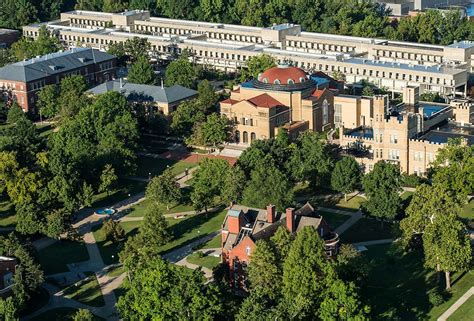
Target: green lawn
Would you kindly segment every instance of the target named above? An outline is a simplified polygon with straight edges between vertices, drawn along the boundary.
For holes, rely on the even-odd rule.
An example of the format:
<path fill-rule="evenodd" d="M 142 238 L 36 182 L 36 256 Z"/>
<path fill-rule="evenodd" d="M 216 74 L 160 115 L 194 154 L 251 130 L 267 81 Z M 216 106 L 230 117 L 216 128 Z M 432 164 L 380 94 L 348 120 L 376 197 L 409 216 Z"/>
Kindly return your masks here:
<path fill-rule="evenodd" d="M 107 276 L 112 278 L 113 277 L 117 277 L 124 273 L 124 269 L 123 266 L 117 266 L 113 268 L 108 270 L 107 275 Z"/>
<path fill-rule="evenodd" d="M 70 286 L 63 290 L 65 297 L 72 299 L 90 306 L 99 307 L 104 306 L 105 304 L 103 297 L 101 293 L 100 287 L 96 277 L 94 273 L 90 272 L 86 272 L 87 278 L 78 282 L 78 283 L 70 285 Z"/>
<path fill-rule="evenodd" d="M 211 270 L 215 267 L 220 264 L 221 260 L 219 257 L 210 256 L 204 255 L 201 258 L 196 251 L 192 254 L 190 255 L 185 259 L 190 263 L 195 264 L 209 269 Z"/>
<path fill-rule="evenodd" d="M 364 197 L 358 196 L 354 196 L 352 197 L 348 197 L 347 201 L 344 200 L 343 196 L 340 201 L 335 205 L 336 207 L 345 210 L 354 211 L 358 211 L 360 208 L 362 203 L 366 201 Z"/>
<path fill-rule="evenodd" d="M 363 283 L 361 290 L 361 300 L 371 306 L 372 320 L 435 320 L 469 288 L 474 284 L 474 270 L 462 276 L 458 275 L 453 276 L 453 286 L 451 298 L 446 302 L 437 307 L 432 307 L 428 299 L 428 293 L 436 287 L 436 276 L 434 271 L 425 269 L 423 265 L 423 254 L 419 251 L 404 253 L 394 245 L 379 245 L 375 246 L 368 246 L 368 251 L 363 252 L 370 262 L 370 269 L 367 281 Z"/>
<path fill-rule="evenodd" d="M 64 240 L 60 240 L 45 248 L 38 251 L 37 255 L 40 263 L 45 274 L 46 275 L 54 274 L 64 272 L 68 272 L 67 264 L 89 260 L 89 256 L 86 247 L 83 242 L 77 242 Z"/>
<path fill-rule="evenodd" d="M 40 124 L 36 126 L 37 130 L 41 137 L 48 137 L 54 131 L 54 127 L 52 125 L 48 124 L 44 124 L 42 125 Z"/>
<path fill-rule="evenodd" d="M 170 207 L 168 211 L 163 205 L 163 214 L 170 214 L 184 212 L 193 211 L 194 209 L 190 201 L 190 195 L 191 187 L 181 189 L 182 194 L 182 198 L 181 203 Z M 148 204 L 147 200 L 146 200 L 132 207 L 127 215 L 127 216 L 132 217 L 142 217 L 145 215 L 145 211 Z"/>
<path fill-rule="evenodd" d="M 448 321 L 472 321 L 474 317 L 474 296 L 472 296 L 448 318 Z"/>
<path fill-rule="evenodd" d="M 47 311 L 29 320 L 34 321 L 64 321 L 73 320 L 73 318 L 74 314 L 79 310 L 72 308 L 61 307 L 63 308 L 58 308 L 50 310 Z M 99 317 L 95 316 L 93 321 L 102 321 L 105 320 Z"/>
<path fill-rule="evenodd" d="M 474 199 L 471 200 L 471 201 L 464 206 L 461 212 L 460 216 L 465 219 L 471 222 L 471 224 L 474 220 Z"/>
<path fill-rule="evenodd" d="M 160 251 L 164 253 L 168 252 L 178 247 L 183 246 L 197 239 L 219 230 L 227 211 L 224 210 L 219 212 L 198 215 L 188 216 L 180 219 L 170 218 L 166 218 L 169 225 L 170 232 L 172 236 L 168 243 L 161 247 Z M 121 246 L 105 240 L 105 235 L 99 225 L 92 230 L 103 259 L 106 265 L 118 263 L 118 254 Z M 138 232 L 138 228 L 141 224 L 141 220 L 136 222 L 124 222 L 120 223 L 126 232 L 126 238 Z"/>
<path fill-rule="evenodd" d="M 146 187 L 146 183 L 132 180 L 124 179 L 119 179 L 116 189 L 110 192 L 108 196 L 106 192 L 105 192 L 94 195 L 92 207 L 110 206 L 128 198 L 128 195 L 134 195 L 144 191 Z"/>
<path fill-rule="evenodd" d="M 137 167 L 136 176 L 140 177 L 147 178 L 151 175 L 153 177 L 161 174 L 167 167 L 171 167 L 173 172 L 177 175 L 184 172 L 186 168 L 190 169 L 198 165 L 197 164 L 183 161 L 179 161 L 166 159 L 156 158 L 144 156 L 140 156 L 137 160 Z"/>
<path fill-rule="evenodd" d="M 323 211 L 319 211 L 318 213 L 322 215 L 324 219 L 329 225 L 333 231 L 335 229 L 342 224 L 351 217 L 348 215 Z"/>
<path fill-rule="evenodd" d="M 205 243 L 201 244 L 198 248 L 201 249 L 208 249 L 221 248 L 221 245 L 222 239 L 221 235 L 218 235 L 213 238 Z"/>
<path fill-rule="evenodd" d="M 98 225 L 93 228 L 93 234 L 100 252 L 103 260 L 106 265 L 115 264 L 119 262 L 118 254 L 120 250 L 121 246 L 119 243 L 113 243 L 109 240 L 105 240 L 105 234 L 101 228 L 101 225 Z M 141 224 L 141 221 L 137 221 L 135 222 L 121 222 L 120 224 L 126 232 L 126 236 L 127 238 L 137 233 L 138 232 L 138 228 Z"/>
<path fill-rule="evenodd" d="M 373 240 L 393 238 L 394 237 L 393 230 L 393 224 L 385 222 L 383 224 L 383 228 L 381 222 L 373 219 L 366 218 L 362 218 L 347 230 L 340 236 L 342 241 L 346 243 L 352 243 L 368 241 Z"/>
<path fill-rule="evenodd" d="M 168 252 L 178 247 L 183 246 L 195 240 L 217 231 L 220 229 L 226 214 L 226 210 L 206 214 L 194 215 L 182 219 L 166 218 L 170 226 L 170 230 L 173 236 L 170 242 L 161 247 L 161 251 L 164 253 Z"/>
<path fill-rule="evenodd" d="M 3 227 L 10 226 L 14 226 L 16 223 L 16 217 L 13 204 L 5 197 L 0 195 L 0 226 Z"/>

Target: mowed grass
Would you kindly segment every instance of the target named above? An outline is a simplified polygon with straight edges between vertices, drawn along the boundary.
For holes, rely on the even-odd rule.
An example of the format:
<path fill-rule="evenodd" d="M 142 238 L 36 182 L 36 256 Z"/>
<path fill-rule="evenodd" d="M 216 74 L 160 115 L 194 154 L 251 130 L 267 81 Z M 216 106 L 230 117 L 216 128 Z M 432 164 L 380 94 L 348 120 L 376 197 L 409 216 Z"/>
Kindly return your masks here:
<path fill-rule="evenodd" d="M 201 256 L 196 252 L 194 252 L 185 259 L 190 263 L 193 264 L 207 268 L 211 270 L 215 267 L 219 265 L 221 261 L 220 257 L 211 256 L 205 255 Z"/>
<path fill-rule="evenodd" d="M 6 198 L 8 197 L 2 196 L 0 194 L 0 227 L 14 226 L 15 225 L 17 221 L 13 204 Z"/>
<path fill-rule="evenodd" d="M 90 272 L 86 272 L 87 278 L 69 286 L 63 290 L 66 298 L 69 298 L 85 304 L 91 306 L 97 307 L 101 307 L 105 305 L 103 297 L 101 293 L 100 287 L 96 277 L 94 273 Z"/>
<path fill-rule="evenodd" d="M 428 300 L 428 293 L 438 286 L 435 271 L 424 268 L 422 251 L 404 252 L 395 245 L 376 245 L 367 247 L 367 251 L 363 252 L 369 261 L 370 269 L 368 278 L 361 287 L 361 300 L 371 306 L 371 320 L 435 320 L 474 284 L 474 270 L 464 274 L 457 273 L 453 275 L 453 282 L 451 296 L 447 301 L 437 307 L 433 307 Z"/>
<path fill-rule="evenodd" d="M 210 240 L 198 246 L 199 249 L 210 249 L 221 248 L 221 246 L 222 238 L 220 234 Z"/>
<path fill-rule="evenodd" d="M 45 275 L 48 275 L 65 272 L 69 271 L 67 264 L 86 261 L 90 259 L 85 244 L 82 242 L 71 241 L 65 240 L 60 240 L 49 246 L 38 251 L 37 254 L 38 258 Z"/>
<path fill-rule="evenodd" d="M 351 216 L 342 214 L 323 211 L 318 211 L 329 225 L 333 230 L 335 229 L 346 221 L 350 218 L 350 217 Z"/>
<path fill-rule="evenodd" d="M 171 168 L 174 174 L 177 175 L 183 173 L 186 169 L 190 169 L 198 165 L 197 164 L 184 161 L 180 161 L 168 159 L 155 158 L 151 157 L 143 156 L 139 156 L 137 160 L 137 170 L 135 175 L 142 178 L 147 178 L 157 176 L 161 174 L 166 168 Z"/>
<path fill-rule="evenodd" d="M 460 214 L 460 216 L 470 227 L 474 229 L 474 199 L 471 200 L 471 201 L 464 206 Z"/>
<path fill-rule="evenodd" d="M 67 321 L 72 320 L 78 309 L 63 307 L 59 308 L 57 308 L 49 310 L 35 317 L 30 319 L 32 321 Z M 94 321 L 104 321 L 104 319 L 97 316 L 94 316 Z"/>
<path fill-rule="evenodd" d="M 348 197 L 346 202 L 343 196 L 341 199 L 335 206 L 343 210 L 355 211 L 355 212 L 359 210 L 361 206 L 362 203 L 366 201 L 366 199 L 360 196 L 355 195 L 357 196 L 349 197 Z"/>
<path fill-rule="evenodd" d="M 101 225 L 98 225 L 93 228 L 93 234 L 105 265 L 115 264 L 119 262 L 118 252 L 120 252 L 122 245 L 119 243 L 114 243 L 110 240 L 106 240 L 106 237 Z M 133 222 L 121 222 L 120 224 L 124 230 L 127 238 L 137 233 L 139 226 L 143 223 L 140 221 L 135 221 Z"/>
<path fill-rule="evenodd" d="M 474 318 L 474 296 L 471 296 L 468 300 L 461 305 L 448 319 L 448 321 L 472 321 Z"/>
<path fill-rule="evenodd" d="M 104 192 L 94 195 L 92 207 L 111 206 L 124 200 L 129 197 L 144 191 L 146 187 L 146 183 L 133 180 L 123 179 L 118 179 L 117 187 L 108 193 Z"/>
<path fill-rule="evenodd" d="M 342 241 L 346 243 L 352 243 L 368 241 L 374 240 L 394 238 L 393 230 L 394 226 L 392 223 L 384 222 L 382 227 L 382 222 L 372 219 L 366 218 L 362 218 L 353 225 L 340 236 Z"/>
<path fill-rule="evenodd" d="M 172 218 L 166 218 L 171 236 L 170 242 L 160 247 L 160 252 L 163 254 L 185 245 L 219 230 L 224 219 L 226 211 L 220 211 L 206 214 L 194 215 L 178 219 Z M 104 262 L 106 265 L 118 263 L 118 254 L 123 246 L 119 243 L 114 243 L 105 239 L 105 235 L 100 226 L 96 226 L 93 231 L 100 252 Z M 127 238 L 137 233 L 142 221 L 136 221 L 132 222 L 120 222 L 126 233 Z"/>

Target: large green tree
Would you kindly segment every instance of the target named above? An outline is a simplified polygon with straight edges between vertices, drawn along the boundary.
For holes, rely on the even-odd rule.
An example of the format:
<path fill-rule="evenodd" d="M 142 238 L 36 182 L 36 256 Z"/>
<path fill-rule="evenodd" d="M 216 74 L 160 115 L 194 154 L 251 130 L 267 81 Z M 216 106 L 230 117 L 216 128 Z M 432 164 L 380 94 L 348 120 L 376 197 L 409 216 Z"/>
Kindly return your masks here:
<path fill-rule="evenodd" d="M 151 66 L 147 57 L 142 55 L 142 56 L 138 57 L 136 61 L 132 64 L 129 70 L 127 78 L 130 82 L 140 84 L 145 84 L 152 85 L 156 83 L 156 78 L 152 67 Z"/>
<path fill-rule="evenodd" d="M 184 87 L 190 88 L 194 87 L 197 76 L 197 74 L 192 64 L 185 55 L 178 59 L 171 62 L 168 66 L 166 70 L 165 77 L 165 82 L 166 86 L 180 85 Z"/>
<path fill-rule="evenodd" d="M 198 270 L 192 271 L 186 268 L 168 263 L 159 257 L 155 257 L 133 273 L 133 277 L 125 282 L 125 294 L 119 298 L 118 307 L 123 319 L 150 319 L 163 320 L 167 319 L 182 320 L 212 320 L 222 309 L 219 291 L 212 283 L 204 286 L 202 272 Z"/>
<path fill-rule="evenodd" d="M 249 59 L 247 63 L 247 69 L 242 70 L 241 80 L 244 81 L 252 78 L 256 79 L 260 73 L 276 65 L 276 60 L 272 56 L 265 54 L 254 56 Z"/>
<path fill-rule="evenodd" d="M 148 184 L 146 192 L 146 197 L 150 202 L 165 206 L 168 211 L 170 207 L 173 203 L 174 204 L 180 200 L 181 196 L 181 192 L 180 187 L 176 180 L 175 176 L 171 168 L 164 171 L 160 176 L 154 177 L 152 179 Z"/>
<path fill-rule="evenodd" d="M 350 157 L 344 157 L 337 162 L 332 173 L 331 180 L 331 185 L 334 190 L 344 193 L 345 200 L 347 201 L 347 194 L 354 191 L 360 183 L 361 177 L 361 173 L 360 168 L 358 164 L 354 158 Z"/>
<path fill-rule="evenodd" d="M 58 100 L 59 96 L 58 86 L 54 85 L 48 85 L 42 88 L 38 93 L 38 100 L 37 104 L 39 108 L 42 115 L 48 118 L 53 117 L 57 115 L 59 111 L 59 104 Z"/>
<path fill-rule="evenodd" d="M 468 268 L 472 258 L 472 252 L 469 239 L 466 228 L 463 223 L 459 220 L 458 215 L 461 209 L 456 199 L 440 185 L 432 186 L 421 184 L 417 189 L 406 211 L 407 217 L 401 221 L 400 226 L 405 244 L 409 244 L 414 241 L 421 240 L 422 242 L 425 256 L 425 265 L 430 268 L 445 272 L 446 287 L 448 290 L 451 286 L 450 277 L 451 272 L 458 271 L 462 271 Z"/>
<path fill-rule="evenodd" d="M 372 171 L 363 177 L 362 183 L 367 200 L 363 205 L 363 206 L 371 216 L 382 219 L 382 225 L 384 220 L 389 220 L 394 219 L 397 214 L 400 207 L 400 198 L 399 193 L 401 190 L 401 177 L 399 167 L 393 164 L 379 160 L 375 165 Z"/>

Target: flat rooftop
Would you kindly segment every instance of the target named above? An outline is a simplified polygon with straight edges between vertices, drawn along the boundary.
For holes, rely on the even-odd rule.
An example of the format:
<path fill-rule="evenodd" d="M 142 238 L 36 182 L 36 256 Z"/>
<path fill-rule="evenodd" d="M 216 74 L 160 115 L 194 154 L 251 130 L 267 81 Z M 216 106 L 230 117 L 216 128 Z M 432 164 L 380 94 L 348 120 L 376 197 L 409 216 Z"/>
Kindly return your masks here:
<path fill-rule="evenodd" d="M 474 43 L 473 41 L 469 41 L 465 40 L 467 41 L 462 41 L 456 42 L 452 44 L 451 44 L 447 47 L 453 48 L 457 48 L 468 49 L 474 47 Z"/>
<path fill-rule="evenodd" d="M 445 67 L 440 65 L 430 66 L 426 65 L 410 64 L 395 62 L 387 62 L 378 60 L 374 60 L 359 58 L 351 58 L 344 60 L 346 62 L 363 65 L 374 66 L 378 66 L 386 68 L 409 70 L 420 72 L 424 72 L 444 74 L 450 74 L 454 75 L 465 71 L 466 70 Z"/>
<path fill-rule="evenodd" d="M 474 144 L 474 127 L 460 126 L 450 123 L 446 123 L 446 124 L 435 129 L 429 131 L 421 137 L 421 139 L 435 143 L 447 143 L 449 139 L 460 138 L 468 139 L 467 140 L 469 144 Z"/>

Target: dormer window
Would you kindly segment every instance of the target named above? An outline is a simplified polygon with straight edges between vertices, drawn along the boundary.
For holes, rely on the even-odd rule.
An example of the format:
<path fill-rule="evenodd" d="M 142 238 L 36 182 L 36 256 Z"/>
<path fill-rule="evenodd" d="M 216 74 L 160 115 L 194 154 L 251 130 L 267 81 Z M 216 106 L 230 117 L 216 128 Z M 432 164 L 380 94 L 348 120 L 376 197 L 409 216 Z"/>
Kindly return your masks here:
<path fill-rule="evenodd" d="M 280 85 L 280 83 L 281 83 L 279 79 L 275 79 L 274 82 L 275 85 Z"/>
<path fill-rule="evenodd" d="M 246 249 L 246 254 L 249 255 L 250 255 L 251 251 L 251 250 L 250 246 L 247 246 Z"/>
<path fill-rule="evenodd" d="M 264 83 L 268 83 L 268 78 L 263 78 L 262 82 Z"/>
<path fill-rule="evenodd" d="M 293 85 L 295 83 L 293 79 L 289 78 L 291 79 L 288 79 L 287 83 L 290 85 Z"/>
<path fill-rule="evenodd" d="M 300 77 L 300 82 L 302 83 L 306 81 L 306 78 L 302 77 Z"/>

